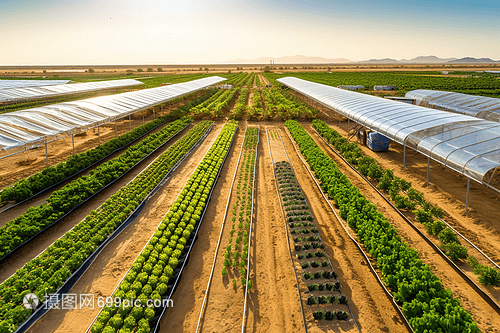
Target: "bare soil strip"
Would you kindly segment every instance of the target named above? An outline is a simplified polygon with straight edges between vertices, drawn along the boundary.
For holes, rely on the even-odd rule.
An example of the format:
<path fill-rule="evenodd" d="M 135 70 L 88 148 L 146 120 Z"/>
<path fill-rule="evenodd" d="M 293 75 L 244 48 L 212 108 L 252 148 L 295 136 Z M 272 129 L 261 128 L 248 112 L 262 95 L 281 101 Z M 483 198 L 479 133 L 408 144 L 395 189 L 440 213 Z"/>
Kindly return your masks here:
<path fill-rule="evenodd" d="M 217 252 L 217 258 L 213 277 L 200 323 L 199 332 L 213 332 L 223 327 L 225 331 L 238 331 L 241 326 L 243 318 L 244 302 L 244 292 L 245 288 L 241 285 L 240 278 L 239 268 L 231 266 L 227 267 L 228 274 L 224 277 L 222 275 L 224 256 L 230 235 L 233 222 L 231 221 L 232 215 L 228 213 L 224 224 L 220 247 Z M 233 206 L 238 202 L 237 193 L 238 183 L 237 179 L 233 185 L 231 197 L 229 202 L 228 211 L 231 212 Z M 244 154 L 245 148 L 243 148 L 242 154 L 237 170 L 237 178 L 242 174 L 244 166 L 243 163 L 245 158 Z M 241 128 L 240 136 L 245 136 L 245 129 Z M 242 139 L 236 153 L 240 155 L 240 150 Z M 236 290 L 233 286 L 232 279 L 236 280 Z M 233 315 L 226 315 L 225 311 L 230 311 Z M 228 179 L 227 186 L 232 182 Z M 250 198 L 245 202 L 251 202 Z M 236 228 L 236 232 L 242 229 Z M 234 159 L 239 159 L 235 155 Z M 237 261 L 241 261 L 239 257 Z M 235 234 L 234 238 L 238 237 Z M 251 258 L 251 263 L 254 258 Z M 232 247 L 234 250 L 234 243 Z M 245 196 L 247 191 L 245 190 Z"/>
<path fill-rule="evenodd" d="M 83 294 L 94 294 L 96 299 L 100 296 L 109 297 L 148 241 L 184 186 L 194 170 L 212 144 L 222 128 L 224 124 L 216 124 L 207 137 L 195 151 L 183 161 L 167 182 L 148 202 L 137 219 L 133 222 L 115 239 L 109 243 L 71 290 L 70 293 Z M 97 306 L 93 309 L 86 308 L 73 310 L 54 309 L 48 312 L 42 319 L 32 326 L 28 332 L 62 332 L 66 333 L 85 332 L 100 310 Z"/>
<path fill-rule="evenodd" d="M 391 206 L 356 173 L 351 169 L 326 146 L 324 142 L 306 126 L 306 129 L 322 150 L 337 163 L 340 169 L 361 192 L 369 200 L 377 206 L 379 211 L 396 227 L 400 236 L 412 247 L 417 249 L 423 262 L 429 265 L 434 273 L 440 278 L 445 288 L 450 288 L 454 294 L 460 298 L 463 306 L 466 310 L 472 313 L 474 319 L 481 330 L 485 330 L 489 329 L 500 330 L 500 317 L 496 311 L 478 295 L 466 281 L 456 272 L 449 265 L 412 227 L 407 224 Z"/>
<path fill-rule="evenodd" d="M 343 292 L 348 298 L 354 317 L 362 331 L 371 332 L 403 332 L 407 331 L 398 313 L 371 271 L 363 256 L 355 245 L 349 238 L 324 200 L 322 196 L 284 131 L 279 129 L 291 163 L 300 185 L 307 196 L 307 200 L 316 219 L 317 224 L 320 228 L 320 235 L 326 247 L 326 251 L 338 276 Z M 334 331 L 337 322 L 318 322 L 313 325 L 312 311 L 309 311 L 307 319 L 309 323 L 307 331 L 314 332 Z M 346 326 L 336 331 L 345 331 L 345 329 L 353 329 L 351 325 Z"/>

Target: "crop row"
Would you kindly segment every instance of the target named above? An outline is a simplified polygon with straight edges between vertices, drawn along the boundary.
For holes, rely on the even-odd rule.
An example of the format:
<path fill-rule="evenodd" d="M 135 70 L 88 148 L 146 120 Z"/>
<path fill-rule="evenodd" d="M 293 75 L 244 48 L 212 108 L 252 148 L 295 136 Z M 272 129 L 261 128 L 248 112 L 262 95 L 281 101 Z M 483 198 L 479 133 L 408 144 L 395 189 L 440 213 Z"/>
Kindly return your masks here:
<path fill-rule="evenodd" d="M 264 111 L 261 99 L 261 91 L 259 90 L 254 90 L 253 96 L 252 99 L 252 105 L 248 110 L 248 118 L 251 120 L 256 120 L 263 117 Z"/>
<path fill-rule="evenodd" d="M 377 211 L 376 206 L 366 199 L 361 193 L 338 168 L 334 161 L 327 156 L 301 126 L 295 121 L 289 120 L 285 124 L 298 145 L 302 154 L 320 182 L 322 190 L 333 200 L 339 209 L 340 215 L 357 234 L 360 241 L 368 252 L 375 260 L 383 276 L 382 280 L 392 291 L 396 301 L 402 305 L 403 311 L 415 332 L 426 332 L 444 330 L 458 332 L 479 332 L 477 325 L 470 315 L 460 304 L 449 289 L 444 289 L 440 280 L 419 257 L 418 252 L 401 239 L 396 230 L 381 213 Z"/>
<path fill-rule="evenodd" d="M 471 72 L 465 73 L 464 77 L 445 75 L 438 71 L 436 72 L 360 72 L 334 72 L 330 73 L 322 72 L 292 73 L 274 74 L 276 73 L 264 73 L 267 79 L 276 85 L 276 79 L 281 77 L 292 76 L 322 84 L 333 86 L 344 85 L 363 85 L 367 90 L 371 90 L 374 85 L 394 85 L 399 88 L 398 95 L 403 96 L 407 91 L 417 89 L 423 89 L 442 90 L 497 97 L 500 91 L 500 81 L 491 74 L 485 73 L 478 74 Z"/>
<path fill-rule="evenodd" d="M 309 206 L 306 201 L 304 195 L 289 163 L 285 161 L 275 163 L 275 170 L 280 197 L 283 203 L 285 213 L 285 217 L 289 227 L 290 234 L 294 235 L 301 235 L 301 237 L 293 237 L 295 251 L 303 272 L 302 277 L 304 281 L 315 280 L 327 280 L 334 279 L 335 283 L 327 284 L 332 287 L 320 290 L 333 293 L 338 295 L 324 295 L 318 296 L 312 295 L 308 296 L 306 305 L 341 303 L 341 304 L 347 304 L 347 299 L 342 293 L 337 277 L 325 253 L 317 248 L 325 249 L 319 237 L 318 230 L 315 224 Z M 319 284 L 317 289 L 312 287 L 308 289 L 310 293 L 319 291 Z M 342 319 L 347 319 L 348 316 Z"/>
<path fill-rule="evenodd" d="M 10 221 L 0 228 L 0 257 L 3 257 L 37 233 L 53 223 L 90 197 L 101 190 L 108 184 L 120 177 L 133 167 L 137 163 L 187 126 L 192 120 L 186 117 L 169 124 L 160 131 L 149 135 L 140 142 L 132 146 L 119 156 L 102 164 L 90 172 L 90 176 L 83 176 L 70 182 L 59 190 L 52 193 L 47 199 L 47 203 L 28 209 L 26 213 Z"/>
<path fill-rule="evenodd" d="M 489 266 L 478 263 L 476 258 L 472 256 L 468 256 L 468 250 L 460 244 L 456 234 L 440 220 L 435 220 L 435 218 L 442 218 L 445 213 L 441 208 L 426 201 L 423 193 L 413 188 L 411 184 L 404 179 L 394 176 L 393 171 L 389 169 L 383 169 L 375 159 L 365 155 L 359 146 L 355 143 L 350 143 L 336 131 L 320 120 L 313 120 L 313 128 L 326 140 L 335 147 L 344 158 L 352 165 L 356 167 L 363 176 L 368 177 L 374 182 L 378 182 L 377 188 L 387 192 L 397 208 L 413 210 L 416 221 L 422 223 L 425 227 L 426 231 L 431 235 L 435 235 L 441 243 L 441 249 L 453 260 L 467 259 L 467 261 L 479 278 L 480 283 L 487 285 L 500 286 L 500 271 Z"/>
<path fill-rule="evenodd" d="M 191 109 L 191 112 L 197 117 L 202 117 L 208 115 L 216 117 L 222 115 L 223 109 L 227 107 L 232 101 L 235 95 L 239 90 L 239 88 L 233 89 L 222 90 L 209 99 L 205 102 Z"/>
<path fill-rule="evenodd" d="M 257 74 L 255 78 L 255 85 L 258 87 L 262 86 L 261 85 L 260 76 Z"/>
<path fill-rule="evenodd" d="M 237 275 L 235 271 L 239 269 L 241 285 L 245 286 L 246 282 L 246 268 L 247 266 L 250 227 L 253 205 L 252 199 L 254 175 L 254 167 L 257 153 L 258 133 L 258 128 L 254 127 L 247 127 L 243 147 L 243 160 L 238 172 L 238 181 L 236 191 L 236 201 L 232 208 L 231 217 L 232 226 L 229 233 L 229 237 L 224 256 L 224 260 L 222 272 L 222 276 L 230 275 L 234 277 Z M 252 285 L 251 280 L 247 281 L 250 289 Z M 233 279 L 233 286 L 236 286 L 236 279 Z"/>
<path fill-rule="evenodd" d="M 266 119 L 272 118 L 278 116 L 283 120 L 300 118 L 309 119 L 315 118 L 318 111 L 297 99 L 297 98 L 287 92 L 277 88 L 271 89 L 263 89 L 262 91 L 264 98 L 266 109 Z"/>
<path fill-rule="evenodd" d="M 0 192 L 0 202 L 11 201 L 19 202 L 31 197 L 52 186 L 86 169 L 92 165 L 141 137 L 155 128 L 175 118 L 185 115 L 189 109 L 199 104 L 207 99 L 213 94 L 213 90 L 178 108 L 169 115 L 160 117 L 145 124 L 141 125 L 130 131 L 110 140 L 103 144 L 75 155 L 68 157 L 68 159 L 34 174 L 27 178 L 19 180 L 11 186 L 6 188 Z"/>
<path fill-rule="evenodd" d="M 153 236 L 137 258 L 115 292 L 113 298 L 136 300 L 140 300 L 142 304 L 146 304 L 147 300 L 160 300 L 167 291 L 175 270 L 179 264 L 181 257 L 186 250 L 185 246 L 200 220 L 207 203 L 211 189 L 215 186 L 216 177 L 228 151 L 237 127 L 236 123 L 227 123 L 211 147 L 190 178 L 172 206 L 158 227 Z M 138 307 L 109 305 L 103 308 L 91 328 L 92 333 L 130 332 L 141 333 L 150 332 L 150 324 L 155 315 L 155 307 Z"/>
<path fill-rule="evenodd" d="M 242 85 L 242 82 L 246 80 L 249 75 L 249 73 L 241 72 L 242 73 L 233 74 L 228 77 L 227 81 L 228 83 L 233 85 L 236 86 Z"/>
<path fill-rule="evenodd" d="M 242 82 L 242 85 L 245 86 L 253 86 L 254 81 L 255 77 L 255 73 L 249 73 Z"/>
<path fill-rule="evenodd" d="M 130 183 L 119 190 L 95 210 L 37 257 L 27 263 L 12 276 L 0 285 L 0 333 L 10 332 L 29 317 L 32 312 L 23 305 L 23 296 L 29 293 L 34 293 L 40 299 L 44 300 L 44 295 L 56 292 L 72 274 L 120 224 L 122 224 L 156 186 L 165 178 L 172 168 L 205 134 L 212 122 L 204 121 L 198 124 L 179 140 L 162 154 Z"/>
<path fill-rule="evenodd" d="M 237 120 L 241 119 L 243 115 L 247 109 L 247 103 L 249 94 L 249 90 L 248 88 L 245 88 L 241 89 L 240 94 L 237 101 L 235 106 L 231 112 L 230 114 L 230 118 L 233 119 Z"/>

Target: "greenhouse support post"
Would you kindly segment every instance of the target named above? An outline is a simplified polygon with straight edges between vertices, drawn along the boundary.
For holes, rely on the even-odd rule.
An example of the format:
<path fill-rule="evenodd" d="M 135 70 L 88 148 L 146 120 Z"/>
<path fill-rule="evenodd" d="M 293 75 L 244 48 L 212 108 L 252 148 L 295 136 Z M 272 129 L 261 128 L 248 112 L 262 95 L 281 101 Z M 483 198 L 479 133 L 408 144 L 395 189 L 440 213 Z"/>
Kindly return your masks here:
<path fill-rule="evenodd" d="M 75 154 L 75 147 L 74 138 L 74 134 L 71 135 L 72 139 L 72 143 L 73 151 L 73 157 Z"/>
<path fill-rule="evenodd" d="M 48 161 L 47 145 L 47 142 L 45 142 L 45 151 L 46 163 L 46 167 L 47 167 L 49 166 Z"/>
<path fill-rule="evenodd" d="M 468 178 L 467 181 L 467 186 L 466 201 L 466 214 L 468 211 L 469 195 L 470 185 L 470 178 Z"/>
<path fill-rule="evenodd" d="M 404 142 L 403 147 L 404 147 L 403 154 L 403 171 L 405 171 L 406 163 L 405 156 L 406 158 L 406 146 Z"/>
<path fill-rule="evenodd" d="M 430 157 L 428 157 L 427 170 L 427 188 L 429 185 L 429 173 L 430 161 Z"/>
<path fill-rule="evenodd" d="M 100 128 L 101 127 L 97 126 L 98 130 L 98 134 L 99 146 L 101 144 L 100 135 Z"/>

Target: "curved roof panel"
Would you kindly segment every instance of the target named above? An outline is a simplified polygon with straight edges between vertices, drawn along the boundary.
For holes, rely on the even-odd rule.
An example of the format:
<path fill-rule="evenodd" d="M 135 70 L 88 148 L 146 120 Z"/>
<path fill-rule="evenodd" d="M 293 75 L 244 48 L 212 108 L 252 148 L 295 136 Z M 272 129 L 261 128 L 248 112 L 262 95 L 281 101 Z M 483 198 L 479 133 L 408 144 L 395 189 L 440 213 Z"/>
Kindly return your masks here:
<path fill-rule="evenodd" d="M 0 114 L 0 150 L 17 151 L 33 148 L 43 144 L 54 137 L 62 137 L 76 133 L 104 124 L 167 101 L 196 91 L 226 80 L 225 78 L 214 76 L 192 81 L 166 86 L 86 99 L 72 102 L 67 102 L 2 114 Z"/>
<path fill-rule="evenodd" d="M 490 184 L 491 179 L 484 180 L 486 174 L 495 170 L 500 166 L 500 124 L 462 114 L 454 113 L 403 103 L 368 95 L 344 90 L 292 77 L 287 77 L 276 80 L 281 83 L 307 96 L 321 104 L 364 126 L 382 134 L 399 143 L 412 148 L 462 174 L 481 183 Z"/>
<path fill-rule="evenodd" d="M 6 89 L 0 90 L 0 102 L 13 102 L 22 100 L 33 99 L 79 93 L 94 91 L 138 85 L 143 84 L 142 82 L 132 79 L 123 79 L 121 80 L 117 80 L 103 81 L 68 84 L 48 85 L 41 87 L 17 88 Z"/>
<path fill-rule="evenodd" d="M 500 99 L 498 98 L 471 95 L 460 93 L 443 91 L 425 90 L 421 89 L 407 92 L 405 97 L 414 98 L 417 105 L 431 107 L 437 109 L 473 116 L 479 118 L 500 122 Z"/>
<path fill-rule="evenodd" d="M 0 82 L 0 90 L 7 89 L 19 88 L 36 87 L 50 85 L 48 86 L 55 85 L 62 85 L 68 82 L 70 82 L 70 80 L 9 80 L 1 79 Z"/>

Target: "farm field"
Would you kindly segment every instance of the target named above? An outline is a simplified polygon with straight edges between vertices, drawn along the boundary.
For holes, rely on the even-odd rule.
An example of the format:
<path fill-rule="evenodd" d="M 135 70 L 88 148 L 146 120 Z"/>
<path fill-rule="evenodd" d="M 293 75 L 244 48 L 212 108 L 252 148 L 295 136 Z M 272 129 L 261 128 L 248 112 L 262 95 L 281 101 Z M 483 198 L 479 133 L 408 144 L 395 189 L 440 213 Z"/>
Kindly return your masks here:
<path fill-rule="evenodd" d="M 225 77 L 232 88 L 210 88 L 161 104 L 75 137 L 75 153 L 91 157 L 67 172 L 60 170 L 74 159 L 71 136 L 48 144 L 48 170 L 43 147 L 0 159 L 0 311 L 0 332 L 69 332 L 116 333 L 135 332 L 425 332 L 500 332 L 500 226 L 498 222 L 500 194 L 477 183 L 470 182 L 470 197 L 466 200 L 467 178 L 431 160 L 429 185 L 427 185 L 427 157 L 407 148 L 405 153 L 406 167 L 403 171 L 403 146 L 392 141 L 388 152 L 374 152 L 355 138 L 355 124 L 290 89 L 283 89 L 277 79 L 290 76 L 332 86 L 361 84 L 366 87 L 359 94 L 404 96 L 411 89 L 444 90 L 500 98 L 499 75 L 466 71 L 425 71 L 420 68 L 414 71 L 329 72 L 297 71 L 262 72 L 258 70 L 217 73 L 170 74 L 141 79 L 147 88 L 215 75 Z M 45 294 L 90 294 L 108 299 L 105 306 L 63 309 L 59 298 L 55 307 L 38 312 L 23 306 L 23 296 L 32 293 L 43 302 Z M 125 299 L 157 300 L 162 306 L 133 307 L 120 302 Z M 381 84 L 398 86 L 393 92 L 375 92 L 372 87 Z"/>

